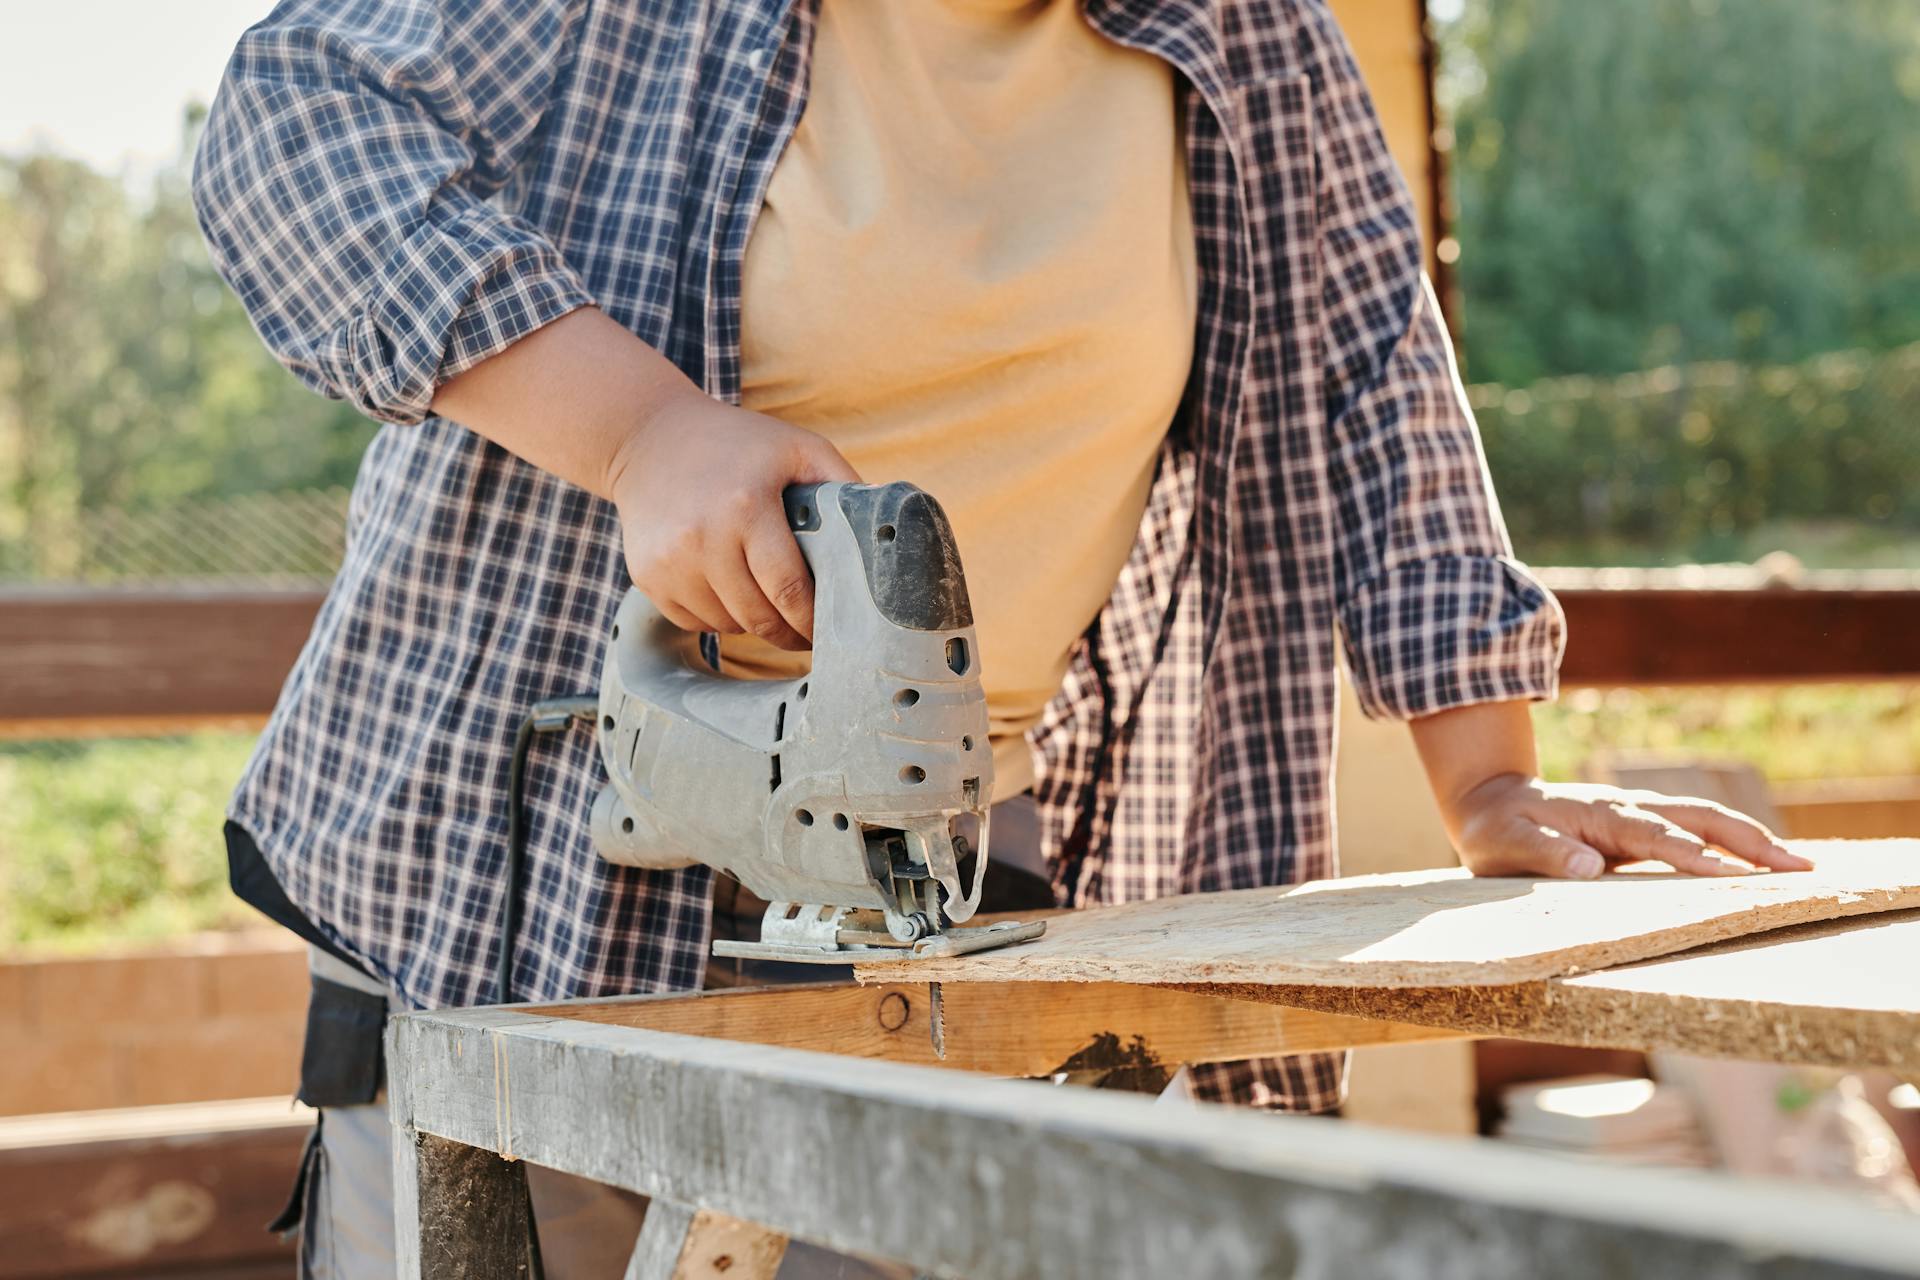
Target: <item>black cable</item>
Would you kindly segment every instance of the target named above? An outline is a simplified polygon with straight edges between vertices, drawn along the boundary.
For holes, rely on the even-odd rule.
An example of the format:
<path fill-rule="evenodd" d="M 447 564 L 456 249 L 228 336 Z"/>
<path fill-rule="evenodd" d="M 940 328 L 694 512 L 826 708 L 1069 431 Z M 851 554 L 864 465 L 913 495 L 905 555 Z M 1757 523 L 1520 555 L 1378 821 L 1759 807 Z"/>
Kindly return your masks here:
<path fill-rule="evenodd" d="M 534 735 L 564 731 L 576 720 L 593 721 L 597 714 L 597 698 L 589 693 L 537 702 L 518 728 L 510 766 L 508 851 L 503 888 L 499 947 L 497 958 L 497 1004 L 512 1002 L 512 967 L 521 911 L 520 883 L 525 859 L 526 826 L 524 810 L 525 767 Z"/>

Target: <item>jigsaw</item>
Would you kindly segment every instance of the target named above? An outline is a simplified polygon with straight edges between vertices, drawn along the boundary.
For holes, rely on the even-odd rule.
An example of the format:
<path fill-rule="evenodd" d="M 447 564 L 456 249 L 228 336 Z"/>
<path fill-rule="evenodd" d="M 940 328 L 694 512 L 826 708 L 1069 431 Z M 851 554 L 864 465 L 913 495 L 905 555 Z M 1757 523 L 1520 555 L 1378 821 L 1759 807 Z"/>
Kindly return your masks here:
<path fill-rule="evenodd" d="M 685 638 L 635 589 L 617 610 L 599 694 L 597 728 L 600 753 L 610 780 L 596 798 L 591 825 L 599 855 L 616 864 L 661 869 L 705 863 L 768 901 L 760 942 L 716 942 L 716 955 L 839 964 L 882 953 L 889 958 L 951 956 L 1038 937 L 1044 921 L 959 928 L 978 908 L 987 860 L 993 767 L 971 607 L 952 530 L 936 499 L 911 484 L 790 486 L 782 496 L 787 520 L 815 580 L 812 667 L 803 678 L 769 681 L 733 680 L 685 656 Z M 975 855 L 969 883 L 962 883 L 967 854 Z"/>

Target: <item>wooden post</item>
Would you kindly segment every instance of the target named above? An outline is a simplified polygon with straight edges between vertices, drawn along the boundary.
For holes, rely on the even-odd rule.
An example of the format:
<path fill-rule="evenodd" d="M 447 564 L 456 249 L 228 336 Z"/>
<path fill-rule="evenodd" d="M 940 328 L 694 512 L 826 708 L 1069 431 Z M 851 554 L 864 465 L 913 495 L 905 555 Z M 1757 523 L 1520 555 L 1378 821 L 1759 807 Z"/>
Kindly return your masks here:
<path fill-rule="evenodd" d="M 537 1280 L 524 1166 L 490 1151 L 403 1128 L 394 1134 L 394 1194 L 398 1272 L 402 1280 Z"/>

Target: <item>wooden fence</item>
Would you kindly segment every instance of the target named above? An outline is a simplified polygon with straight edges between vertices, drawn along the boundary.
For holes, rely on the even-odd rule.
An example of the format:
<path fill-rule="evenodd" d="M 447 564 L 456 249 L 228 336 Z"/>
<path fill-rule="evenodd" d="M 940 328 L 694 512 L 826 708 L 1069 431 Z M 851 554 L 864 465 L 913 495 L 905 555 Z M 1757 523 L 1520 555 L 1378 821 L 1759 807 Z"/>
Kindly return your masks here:
<path fill-rule="evenodd" d="M 324 596 L 318 588 L 25 588 L 0 591 L 0 736 L 26 738 L 164 732 L 225 722 L 260 722 L 269 713 Z M 1814 577 L 1796 586 L 1686 585 L 1685 574 L 1569 570 L 1551 576 L 1568 614 L 1570 638 L 1562 679 L 1573 686 L 1695 685 L 1920 679 L 1920 585 L 1901 574 L 1888 579 Z"/>

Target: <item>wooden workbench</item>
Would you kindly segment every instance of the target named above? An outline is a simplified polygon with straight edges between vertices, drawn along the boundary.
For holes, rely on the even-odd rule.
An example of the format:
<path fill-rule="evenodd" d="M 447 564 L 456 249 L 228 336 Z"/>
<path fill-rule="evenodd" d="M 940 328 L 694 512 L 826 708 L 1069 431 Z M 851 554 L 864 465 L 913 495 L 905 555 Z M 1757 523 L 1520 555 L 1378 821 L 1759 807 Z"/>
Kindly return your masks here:
<path fill-rule="evenodd" d="M 525 1275 L 525 1216 L 516 1161 L 528 1159 L 655 1197 L 629 1280 L 716 1274 L 723 1256 L 732 1280 L 770 1277 L 788 1235 L 965 1277 L 1127 1277 L 1387 1274 L 1600 1277 L 1920 1275 L 1920 1221 L 1829 1191 L 1669 1170 L 1615 1171 L 1492 1144 L 1367 1131 L 1333 1122 L 1154 1104 L 1142 1096 L 981 1077 L 1114 1077 L 1151 1093 L 1182 1064 L 1496 1033 L 1577 1044 L 1920 1073 L 1920 841 L 1820 847 L 1820 873 L 1707 882 L 1653 874 L 1582 885 L 1424 873 L 1156 902 L 1056 918 L 1042 941 L 948 961 L 862 967 L 862 982 L 418 1014 L 395 1019 L 389 1041 L 404 1275 Z M 942 978 L 945 1058 L 932 1048 L 929 984 L 899 975 Z"/>

